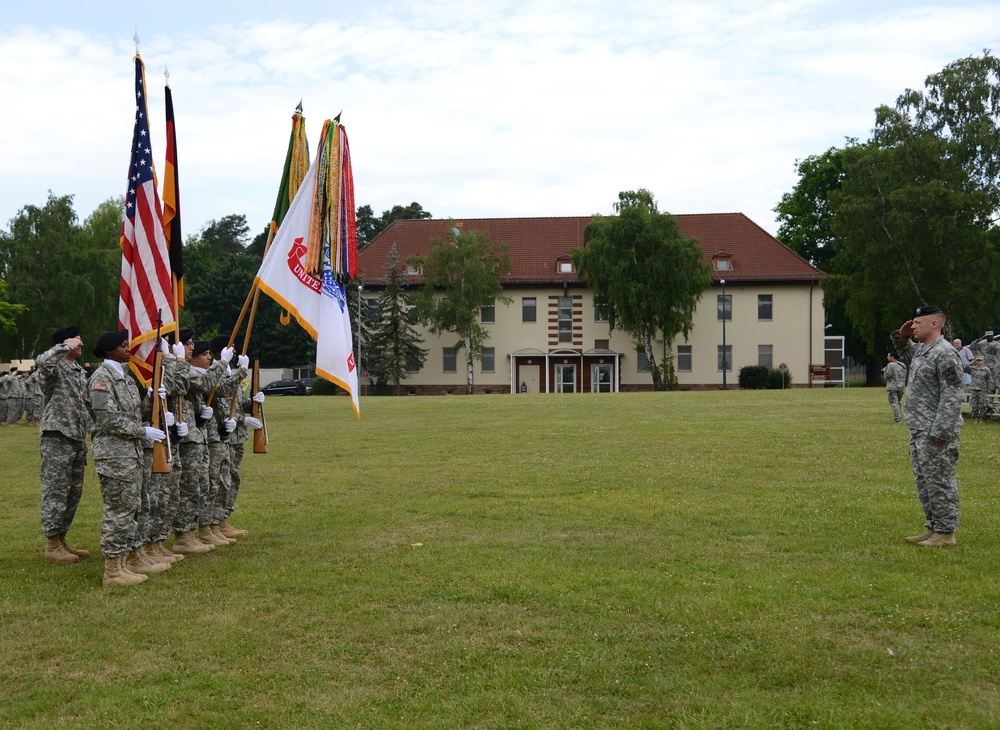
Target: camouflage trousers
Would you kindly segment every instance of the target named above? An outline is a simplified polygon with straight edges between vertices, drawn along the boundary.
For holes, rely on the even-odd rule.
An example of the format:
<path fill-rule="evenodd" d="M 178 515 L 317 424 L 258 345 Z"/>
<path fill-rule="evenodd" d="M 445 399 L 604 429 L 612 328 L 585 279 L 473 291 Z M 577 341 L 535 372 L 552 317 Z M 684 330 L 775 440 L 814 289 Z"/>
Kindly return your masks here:
<path fill-rule="evenodd" d="M 225 517 L 231 515 L 234 510 L 234 505 L 237 498 L 241 482 L 240 471 L 242 461 L 244 456 L 245 444 L 230 444 L 230 480 L 225 507 Z"/>
<path fill-rule="evenodd" d="M 105 558 L 113 558 L 124 554 L 135 547 L 138 533 L 138 522 L 141 506 L 141 494 L 143 487 L 143 461 L 139 458 L 108 458 L 95 460 L 95 468 L 100 480 L 104 513 L 101 528 L 100 548 Z"/>
<path fill-rule="evenodd" d="M 180 489 L 183 467 L 175 444 L 170 474 L 151 473 L 152 487 L 152 493 L 155 499 L 155 508 L 152 513 L 150 521 L 150 541 L 160 541 L 165 540 L 170 536 L 180 503 Z"/>
<path fill-rule="evenodd" d="M 42 396 L 33 396 L 26 399 L 25 402 L 26 417 L 29 422 L 38 422 L 41 417 L 43 402 Z"/>
<path fill-rule="evenodd" d="M 926 518 L 926 525 L 929 529 L 942 533 L 953 533 L 957 527 L 959 520 L 959 494 L 956 473 L 959 451 L 959 437 L 941 446 L 936 445 L 934 438 L 925 432 L 911 432 L 910 443 L 910 452 L 917 493 Z"/>
<path fill-rule="evenodd" d="M 972 411 L 973 418 L 981 418 L 987 416 L 988 404 L 988 393 L 984 390 L 970 390 L 970 404 Z"/>
<path fill-rule="evenodd" d="M 902 421 L 901 399 L 904 391 L 896 390 L 887 390 L 888 401 L 891 407 L 895 423 L 901 423 Z"/>
<path fill-rule="evenodd" d="M 0 398 L 0 420 L 8 424 L 15 424 L 19 422 L 24 411 L 24 398 Z"/>
<path fill-rule="evenodd" d="M 46 539 L 69 532 L 82 495 L 87 454 L 87 443 L 71 439 L 57 431 L 44 431 L 40 437 L 41 475 L 41 525 Z"/>
<path fill-rule="evenodd" d="M 208 444 L 209 458 L 209 486 L 205 501 L 206 510 L 202 514 L 202 524 L 218 524 L 227 516 L 226 507 L 230 486 L 230 448 L 228 443 L 222 442 L 212 442 Z"/>
<path fill-rule="evenodd" d="M 181 442 L 177 447 L 181 463 L 181 469 L 177 507 L 173 520 L 173 532 L 178 534 L 196 529 L 201 523 L 200 514 L 203 496 L 208 491 L 208 453 L 206 444 Z"/>

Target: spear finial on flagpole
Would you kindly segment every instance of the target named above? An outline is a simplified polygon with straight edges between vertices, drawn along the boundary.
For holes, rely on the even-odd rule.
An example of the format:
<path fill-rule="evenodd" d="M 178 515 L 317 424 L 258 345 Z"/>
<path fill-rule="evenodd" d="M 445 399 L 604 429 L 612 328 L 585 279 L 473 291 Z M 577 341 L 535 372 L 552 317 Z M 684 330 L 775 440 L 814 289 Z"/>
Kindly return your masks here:
<path fill-rule="evenodd" d="M 165 76 L 165 84 L 168 88 L 170 86 L 169 81 L 170 76 L 168 68 L 169 67 L 165 64 L 164 74 Z"/>
<path fill-rule="evenodd" d="M 135 30 L 134 38 L 136 53 L 136 55 L 139 55 L 139 38 L 137 28 Z"/>
<path fill-rule="evenodd" d="M 340 120 L 343 110 L 341 110 L 336 116 L 333 121 L 339 124 Z"/>
<path fill-rule="evenodd" d="M 300 98 L 300 101 L 295 109 L 295 113 L 301 115 L 303 112 L 302 100 Z"/>

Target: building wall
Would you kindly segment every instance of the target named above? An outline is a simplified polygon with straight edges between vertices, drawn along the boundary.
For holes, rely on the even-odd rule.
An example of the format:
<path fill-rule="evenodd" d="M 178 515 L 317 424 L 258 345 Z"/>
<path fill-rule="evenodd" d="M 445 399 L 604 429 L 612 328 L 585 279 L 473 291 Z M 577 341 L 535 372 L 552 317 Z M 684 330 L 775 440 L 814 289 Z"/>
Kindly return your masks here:
<path fill-rule="evenodd" d="M 573 364 L 577 365 L 577 391 L 590 391 L 591 364 L 615 362 L 612 355 L 594 355 L 583 362 L 569 354 L 550 354 L 562 350 L 590 351 L 598 348 L 599 340 L 608 340 L 609 349 L 622 355 L 619 362 L 620 391 L 651 389 L 650 373 L 638 371 L 639 359 L 630 338 L 619 330 L 611 334 L 607 321 L 596 321 L 592 291 L 581 287 L 569 288 L 565 293 L 573 302 L 572 342 L 559 344 L 556 302 L 564 294 L 562 287 L 508 289 L 511 305 L 496 304 L 495 323 L 485 325 L 491 334 L 486 346 L 494 348 L 496 364 L 492 372 L 483 370 L 481 361 L 474 364 L 475 392 L 503 393 L 511 391 L 511 354 L 531 350 L 541 351 L 534 355 L 524 354 L 521 365 L 538 365 L 538 391 L 554 390 L 554 365 Z M 758 345 L 773 345 L 773 367 L 785 361 L 798 386 L 807 385 L 809 363 L 822 363 L 824 354 L 822 293 L 817 284 L 727 285 L 726 294 L 732 297 L 732 319 L 726 323 L 726 343 L 732 347 L 732 369 L 727 374 L 727 386 L 736 387 L 740 367 L 758 363 Z M 722 324 L 717 315 L 717 296 L 723 292 L 717 284 L 703 294 L 694 314 L 694 327 L 687 340 L 680 336 L 673 346 L 675 356 L 679 345 L 691 346 L 692 370 L 677 373 L 681 388 L 717 388 L 722 386 L 722 374 L 717 365 L 717 347 L 722 344 Z M 423 347 L 430 351 L 422 369 L 402 382 L 402 391 L 422 394 L 465 393 L 466 373 L 464 349 L 457 353 L 454 372 L 444 372 L 444 347 L 453 347 L 458 337 L 449 333 L 435 336 L 423 331 Z M 772 295 L 772 320 L 758 320 L 758 294 Z M 535 322 L 522 322 L 522 299 L 535 297 Z M 663 340 L 653 347 L 658 364 L 663 356 Z M 547 373 L 545 353 L 549 353 Z"/>

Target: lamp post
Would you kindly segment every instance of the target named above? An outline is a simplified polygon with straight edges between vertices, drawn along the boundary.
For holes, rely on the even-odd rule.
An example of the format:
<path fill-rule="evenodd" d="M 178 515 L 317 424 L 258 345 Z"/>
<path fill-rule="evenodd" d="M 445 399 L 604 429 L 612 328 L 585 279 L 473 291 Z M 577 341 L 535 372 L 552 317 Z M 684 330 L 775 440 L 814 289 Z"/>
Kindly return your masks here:
<path fill-rule="evenodd" d="M 728 364 L 727 360 L 726 339 L 727 302 L 725 292 L 726 281 L 722 278 L 721 282 L 722 290 L 722 389 L 727 391 L 727 370 Z"/>

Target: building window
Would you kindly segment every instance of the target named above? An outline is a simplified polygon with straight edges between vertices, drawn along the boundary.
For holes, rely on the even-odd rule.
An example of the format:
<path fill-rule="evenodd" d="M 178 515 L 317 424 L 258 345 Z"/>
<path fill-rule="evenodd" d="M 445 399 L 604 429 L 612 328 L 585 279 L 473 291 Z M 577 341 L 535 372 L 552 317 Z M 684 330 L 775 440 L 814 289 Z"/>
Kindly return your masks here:
<path fill-rule="evenodd" d="M 572 261 L 563 261 L 558 263 L 558 273 L 573 273 L 575 270 Z"/>
<path fill-rule="evenodd" d="M 713 258 L 714 266 L 715 270 L 720 271 L 728 271 L 732 269 L 732 263 L 730 258 Z"/>
<path fill-rule="evenodd" d="M 732 321 L 732 295 L 717 295 L 717 321 Z"/>
<path fill-rule="evenodd" d="M 482 349 L 481 366 L 481 371 L 485 373 L 488 372 L 495 372 L 495 347 L 485 347 Z"/>
<path fill-rule="evenodd" d="M 572 297 L 558 297 L 558 343 L 572 343 L 572 320 L 573 314 L 572 301 Z"/>
<path fill-rule="evenodd" d="M 412 263 L 406 263 L 406 275 L 414 276 L 420 274 L 420 268 L 418 264 Z"/>
<path fill-rule="evenodd" d="M 379 298 L 365 298 L 365 313 L 366 321 L 371 324 L 378 323 L 380 316 Z"/>
<path fill-rule="evenodd" d="M 481 323 L 495 323 L 495 302 L 490 302 L 481 304 Z"/>
<path fill-rule="evenodd" d="M 443 350 L 443 372 L 448 373 L 453 373 L 457 372 L 457 367 L 456 350 L 452 347 L 445 347 Z"/>
<path fill-rule="evenodd" d="M 637 360 L 637 372 L 642 373 L 649 372 L 649 361 L 647 357 L 645 352 L 641 350 L 636 350 Z"/>
<path fill-rule="evenodd" d="M 595 301 L 594 304 L 594 322 L 608 322 L 608 308 L 606 303 L 602 303 Z"/>
<path fill-rule="evenodd" d="M 535 297 L 522 297 L 522 322 L 527 323 L 533 323 L 537 321 L 537 305 Z"/>
<path fill-rule="evenodd" d="M 678 345 L 677 350 L 677 357 L 676 370 L 679 372 L 692 372 L 692 346 L 688 345 Z"/>
<path fill-rule="evenodd" d="M 610 341 L 607 339 L 597 339 L 595 341 L 594 350 L 610 350 Z"/>
<path fill-rule="evenodd" d="M 420 364 L 418 360 L 412 359 L 407 359 L 406 365 L 406 369 L 408 373 L 419 373 L 420 369 Z"/>
<path fill-rule="evenodd" d="M 768 294 L 766 295 L 758 295 L 758 320 L 768 321 L 772 320 L 773 295 Z"/>
<path fill-rule="evenodd" d="M 717 368 L 720 372 L 724 370 L 729 371 L 733 371 L 732 350 L 732 346 L 730 345 L 723 346 L 719 344 L 718 348 L 717 363 Z"/>
<path fill-rule="evenodd" d="M 758 345 L 758 365 L 770 368 L 773 367 L 773 345 Z"/>

